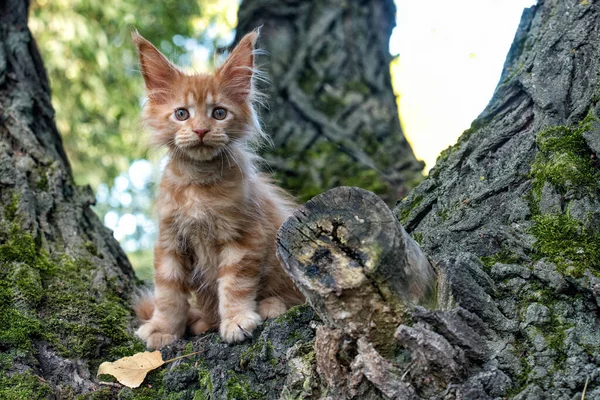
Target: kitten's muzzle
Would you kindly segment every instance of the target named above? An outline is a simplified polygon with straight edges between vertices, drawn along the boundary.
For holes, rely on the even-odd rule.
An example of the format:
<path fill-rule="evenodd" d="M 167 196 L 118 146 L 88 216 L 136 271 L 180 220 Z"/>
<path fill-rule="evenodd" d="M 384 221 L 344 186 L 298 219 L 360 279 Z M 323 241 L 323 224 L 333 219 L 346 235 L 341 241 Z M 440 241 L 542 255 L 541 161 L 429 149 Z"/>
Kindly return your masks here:
<path fill-rule="evenodd" d="M 211 130 L 209 129 L 194 129 L 193 131 L 199 136 L 200 140 L 203 140 L 204 136 Z"/>

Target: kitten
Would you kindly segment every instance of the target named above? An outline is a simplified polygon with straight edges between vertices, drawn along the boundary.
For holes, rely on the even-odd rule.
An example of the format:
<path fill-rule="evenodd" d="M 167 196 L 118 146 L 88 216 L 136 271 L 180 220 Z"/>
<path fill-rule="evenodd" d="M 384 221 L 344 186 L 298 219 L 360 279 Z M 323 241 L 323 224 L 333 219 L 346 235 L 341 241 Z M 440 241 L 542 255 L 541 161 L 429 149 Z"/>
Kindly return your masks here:
<path fill-rule="evenodd" d="M 276 231 L 295 206 L 288 195 L 255 170 L 255 156 L 248 148 L 248 143 L 263 135 L 253 105 L 257 95 L 254 85 L 254 47 L 259 33 L 253 32 L 245 36 L 214 75 L 202 74 L 186 75 L 172 64 L 149 42 L 137 33 L 133 33 L 133 41 L 137 47 L 148 96 L 143 117 L 157 144 L 168 149 L 170 158 L 163 175 L 157 200 L 159 235 L 155 250 L 155 283 L 154 296 L 141 299 L 136 306 L 137 315 L 145 322 L 135 333 L 151 348 L 160 348 L 181 337 L 187 326 L 194 335 L 218 327 L 225 342 L 243 341 L 265 319 L 277 316 L 293 305 L 302 303 L 304 298 L 284 271 L 275 255 Z"/>

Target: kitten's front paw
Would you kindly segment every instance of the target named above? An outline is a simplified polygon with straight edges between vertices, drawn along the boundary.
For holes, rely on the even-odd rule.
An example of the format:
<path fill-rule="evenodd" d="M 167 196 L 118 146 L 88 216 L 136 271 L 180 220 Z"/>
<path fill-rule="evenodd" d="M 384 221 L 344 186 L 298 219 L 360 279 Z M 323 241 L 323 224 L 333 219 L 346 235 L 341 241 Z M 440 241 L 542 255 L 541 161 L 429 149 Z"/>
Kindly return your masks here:
<path fill-rule="evenodd" d="M 171 332 L 165 332 L 164 330 L 151 320 L 145 323 L 136 331 L 136 335 L 141 339 L 146 342 L 148 349 L 159 349 L 171 343 L 177 339 L 181 337 L 181 335 L 178 335 Z"/>
<path fill-rule="evenodd" d="M 242 341 L 248 338 L 252 337 L 252 332 L 262 321 L 260 315 L 253 311 L 246 311 L 229 318 L 223 319 L 220 326 L 220 333 L 223 340 L 229 343 Z"/>

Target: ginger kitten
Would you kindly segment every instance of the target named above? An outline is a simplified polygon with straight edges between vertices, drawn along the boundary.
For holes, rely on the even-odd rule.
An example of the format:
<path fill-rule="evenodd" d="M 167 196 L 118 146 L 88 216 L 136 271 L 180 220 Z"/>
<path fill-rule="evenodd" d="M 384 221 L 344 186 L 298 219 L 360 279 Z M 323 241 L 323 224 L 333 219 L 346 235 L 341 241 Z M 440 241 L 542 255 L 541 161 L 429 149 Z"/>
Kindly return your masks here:
<path fill-rule="evenodd" d="M 253 32 L 246 35 L 214 74 L 185 74 L 172 64 L 149 42 L 137 33 L 133 33 L 133 41 L 137 47 L 148 96 L 142 119 L 152 131 L 155 144 L 167 147 L 170 158 L 163 175 L 157 199 L 159 235 L 155 248 L 155 283 L 154 296 L 139 300 L 135 310 L 144 322 L 136 333 L 151 348 L 160 348 L 183 336 L 187 325 L 193 335 L 218 327 L 222 338 L 227 342 L 243 341 L 265 319 L 277 316 L 293 305 L 302 303 L 304 299 L 280 265 L 275 254 L 275 239 L 277 230 L 294 206 L 289 197 L 255 169 L 255 156 L 248 148 L 247 143 L 261 136 L 262 132 L 253 106 L 257 94 L 254 88 L 254 47 L 259 33 Z"/>

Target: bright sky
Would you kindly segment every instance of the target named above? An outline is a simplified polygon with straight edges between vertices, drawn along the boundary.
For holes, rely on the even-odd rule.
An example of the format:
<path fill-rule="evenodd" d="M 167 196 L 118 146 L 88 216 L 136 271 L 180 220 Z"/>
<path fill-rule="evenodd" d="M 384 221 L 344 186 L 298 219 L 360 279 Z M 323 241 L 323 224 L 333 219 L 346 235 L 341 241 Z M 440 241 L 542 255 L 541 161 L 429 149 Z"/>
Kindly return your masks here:
<path fill-rule="evenodd" d="M 393 66 L 395 92 L 400 93 L 399 107 L 404 131 L 417 157 L 427 162 L 426 171 L 433 167 L 438 154 L 450 145 L 454 144 L 459 136 L 483 110 L 489 101 L 499 80 L 504 62 L 518 26 L 523 9 L 535 4 L 535 0 L 439 0 L 417 1 L 397 0 L 397 27 L 394 31 L 390 43 L 390 53 L 400 56 L 397 64 Z"/>

